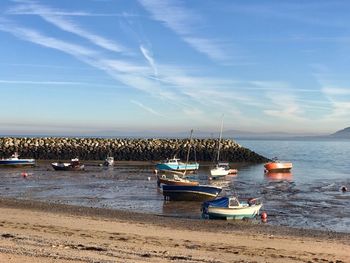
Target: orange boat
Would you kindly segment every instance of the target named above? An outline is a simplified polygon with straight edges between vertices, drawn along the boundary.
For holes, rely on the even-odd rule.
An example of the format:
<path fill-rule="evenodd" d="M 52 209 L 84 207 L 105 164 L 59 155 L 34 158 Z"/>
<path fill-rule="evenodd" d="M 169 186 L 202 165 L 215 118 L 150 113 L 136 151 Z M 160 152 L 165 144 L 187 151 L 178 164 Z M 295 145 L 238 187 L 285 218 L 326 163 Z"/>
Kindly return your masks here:
<path fill-rule="evenodd" d="M 264 166 L 265 167 L 265 171 L 270 172 L 270 171 L 281 172 L 287 172 L 291 170 L 292 168 L 292 163 L 290 162 L 286 162 L 275 160 L 274 161 L 266 163 Z"/>

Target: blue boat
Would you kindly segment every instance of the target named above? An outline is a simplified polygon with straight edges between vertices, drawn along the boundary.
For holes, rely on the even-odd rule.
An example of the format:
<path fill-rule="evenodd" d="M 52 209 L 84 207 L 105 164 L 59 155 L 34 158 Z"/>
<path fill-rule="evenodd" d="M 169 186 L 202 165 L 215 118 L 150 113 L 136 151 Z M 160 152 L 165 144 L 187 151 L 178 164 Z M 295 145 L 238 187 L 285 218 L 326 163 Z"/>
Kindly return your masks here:
<path fill-rule="evenodd" d="M 14 153 L 11 157 L 4 159 L 0 159 L 0 166 L 34 166 L 35 164 L 35 159 L 21 159 L 17 158 L 20 156 L 16 153 Z"/>
<path fill-rule="evenodd" d="M 199 169 L 199 165 L 197 162 L 191 163 L 189 163 L 189 158 L 190 154 L 191 146 L 193 131 L 192 129 L 188 145 L 187 158 L 185 163 L 180 161 L 181 160 L 175 157 L 177 156 L 175 156 L 171 159 L 167 159 L 157 164 L 156 165 L 156 170 L 169 171 L 174 171 L 185 172 L 185 174 L 188 170 L 190 172 L 194 172 Z"/>
<path fill-rule="evenodd" d="M 181 171 L 194 171 L 198 170 L 199 166 L 199 164 L 197 163 L 185 163 L 180 161 L 180 159 L 178 159 L 174 157 L 175 158 L 169 159 L 168 159 L 157 164 L 156 165 L 156 169 L 158 170 L 162 170 Z"/>
<path fill-rule="evenodd" d="M 204 202 L 201 207 L 202 213 L 202 218 L 217 219 L 236 219 L 253 218 L 258 215 L 261 208 L 262 204 L 259 198 L 252 198 L 245 202 L 240 202 L 237 197 L 223 197 L 210 201 Z"/>
<path fill-rule="evenodd" d="M 215 198 L 219 195 L 222 190 L 222 188 L 220 187 L 205 185 L 162 185 L 163 195 L 165 200 L 182 201 L 202 201 L 211 200 Z"/>

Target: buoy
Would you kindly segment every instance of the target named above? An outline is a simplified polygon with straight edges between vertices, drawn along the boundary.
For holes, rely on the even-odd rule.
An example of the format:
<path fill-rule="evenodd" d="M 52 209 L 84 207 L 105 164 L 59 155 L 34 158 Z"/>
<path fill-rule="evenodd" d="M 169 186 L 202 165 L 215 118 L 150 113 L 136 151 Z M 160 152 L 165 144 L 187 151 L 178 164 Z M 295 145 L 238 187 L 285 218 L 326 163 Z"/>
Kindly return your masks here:
<path fill-rule="evenodd" d="M 22 172 L 21 175 L 24 179 L 25 178 L 28 176 L 28 173 L 24 172 Z"/>
<path fill-rule="evenodd" d="M 154 171 L 155 176 L 156 175 L 158 174 L 158 170 L 156 168 Z"/>
<path fill-rule="evenodd" d="M 342 192 L 346 192 L 347 191 L 347 187 L 346 186 L 342 186 L 341 189 Z"/>
<path fill-rule="evenodd" d="M 151 179 L 151 177 L 146 178 L 148 179 L 149 182 Z"/>
<path fill-rule="evenodd" d="M 267 213 L 265 212 L 264 211 L 261 215 L 262 222 L 263 221 L 267 221 Z"/>

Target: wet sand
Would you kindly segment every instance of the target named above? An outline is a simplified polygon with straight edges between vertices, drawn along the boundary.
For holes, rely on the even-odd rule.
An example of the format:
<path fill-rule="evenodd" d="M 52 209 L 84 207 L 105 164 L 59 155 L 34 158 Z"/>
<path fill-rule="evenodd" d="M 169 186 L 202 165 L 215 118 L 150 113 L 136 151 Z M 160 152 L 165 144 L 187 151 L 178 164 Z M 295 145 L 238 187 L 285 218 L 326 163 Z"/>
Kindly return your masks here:
<path fill-rule="evenodd" d="M 350 236 L 346 233 L 328 232 L 271 226 L 264 224 L 253 224 L 249 222 L 212 221 L 193 219 L 184 219 L 124 211 L 53 204 L 31 201 L 24 201 L 9 199 L 0 199 L 0 262 L 339 262 L 350 262 Z"/>

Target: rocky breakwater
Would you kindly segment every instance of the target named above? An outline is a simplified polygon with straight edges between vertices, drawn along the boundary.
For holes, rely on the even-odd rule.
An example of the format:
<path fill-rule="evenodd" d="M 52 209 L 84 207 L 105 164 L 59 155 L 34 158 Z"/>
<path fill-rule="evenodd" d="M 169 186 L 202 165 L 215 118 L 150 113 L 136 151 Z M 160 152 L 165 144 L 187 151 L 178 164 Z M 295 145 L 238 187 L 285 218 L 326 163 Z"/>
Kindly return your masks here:
<path fill-rule="evenodd" d="M 188 148 L 191 147 L 190 156 L 190 160 L 205 161 L 213 161 L 217 153 L 217 140 L 209 139 L 193 139 L 190 145 L 189 139 L 120 139 L 84 138 L 18 138 L 6 137 L 0 139 L 0 158 L 6 158 L 16 152 L 23 158 L 48 159 L 58 159 L 65 160 L 77 157 L 83 160 L 103 160 L 106 156 L 111 155 L 117 160 L 152 161 L 159 160 L 176 156 L 184 160 L 186 159 Z M 233 162 L 266 162 L 268 159 L 248 149 L 241 146 L 232 140 L 222 140 L 220 155 L 221 160 Z"/>

